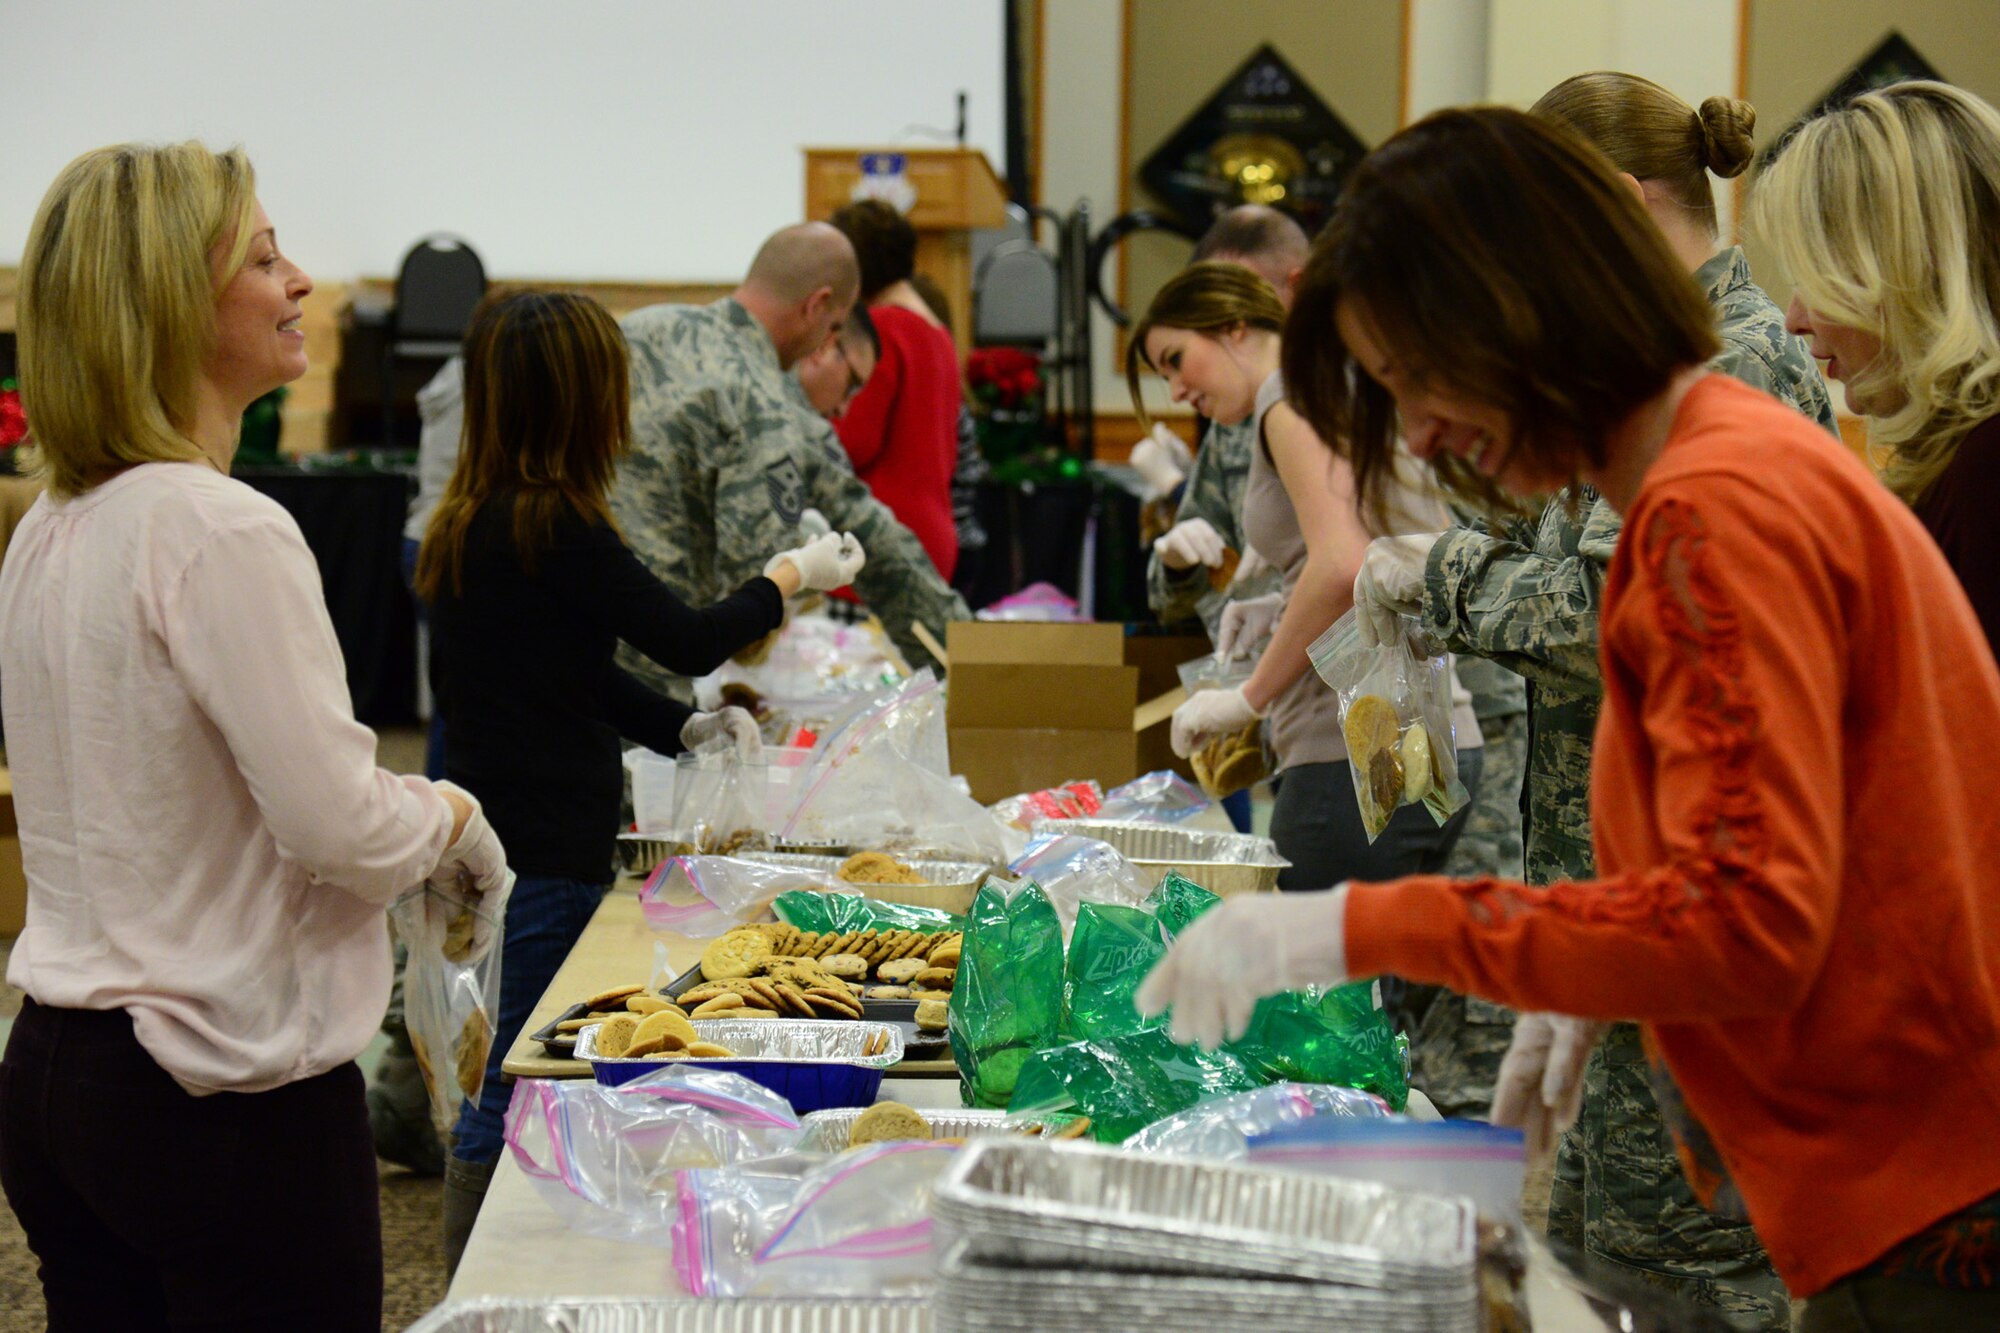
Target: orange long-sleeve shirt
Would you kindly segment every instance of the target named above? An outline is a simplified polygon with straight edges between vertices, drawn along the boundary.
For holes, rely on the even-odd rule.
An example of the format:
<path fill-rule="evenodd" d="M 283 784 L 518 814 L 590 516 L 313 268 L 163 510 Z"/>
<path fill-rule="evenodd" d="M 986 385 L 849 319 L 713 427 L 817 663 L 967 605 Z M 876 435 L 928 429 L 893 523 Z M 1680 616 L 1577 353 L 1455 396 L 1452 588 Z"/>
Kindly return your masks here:
<path fill-rule="evenodd" d="M 1916 518 L 1839 445 L 1799 415 L 1722 376 L 1708 376 L 1684 397 L 1662 455 L 1644 478 L 1608 577 L 1600 643 L 1606 699 L 1592 758 L 1592 812 L 1600 880 L 1546 886 L 1422 877 L 1353 888 L 1346 913 L 1350 970 L 1442 983 L 1524 1009 L 1639 1021 L 1678 1093 L 1661 1097 L 1697 1193 L 1723 1207 L 1740 1201 L 1795 1294 L 1818 1291 L 1938 1219 L 2000 1190 L 2000 764 L 2000 673 L 1961 587 Z"/>

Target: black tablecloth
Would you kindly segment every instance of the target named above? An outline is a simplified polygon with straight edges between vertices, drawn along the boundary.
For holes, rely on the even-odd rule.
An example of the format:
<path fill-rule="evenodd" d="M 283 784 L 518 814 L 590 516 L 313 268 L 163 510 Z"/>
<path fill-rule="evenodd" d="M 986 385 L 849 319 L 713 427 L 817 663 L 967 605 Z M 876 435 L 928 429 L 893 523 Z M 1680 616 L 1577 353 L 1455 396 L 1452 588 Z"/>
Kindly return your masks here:
<path fill-rule="evenodd" d="M 414 605 L 401 577 L 400 558 L 403 528 L 415 481 L 407 472 L 355 468 L 315 472 L 289 467 L 237 467 L 231 475 L 278 501 L 295 517 L 319 565 L 329 612 L 343 653 L 355 715 L 369 725 L 404 725 L 416 720 L 416 642 Z"/>

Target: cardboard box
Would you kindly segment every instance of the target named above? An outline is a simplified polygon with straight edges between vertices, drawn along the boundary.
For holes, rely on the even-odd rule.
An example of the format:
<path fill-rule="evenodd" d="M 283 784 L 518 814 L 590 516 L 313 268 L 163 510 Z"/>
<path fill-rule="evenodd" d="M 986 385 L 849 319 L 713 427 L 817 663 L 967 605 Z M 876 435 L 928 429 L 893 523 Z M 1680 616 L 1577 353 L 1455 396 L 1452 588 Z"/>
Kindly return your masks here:
<path fill-rule="evenodd" d="M 953 771 L 965 777 L 982 804 L 1068 780 L 1095 779 L 1108 788 L 1160 767 L 1189 772 L 1172 754 L 1164 721 L 1140 734 L 1132 728 L 1136 706 L 1177 687 L 1177 665 L 1210 651 L 1203 636 L 1132 634 L 1122 623 L 1056 624 L 1013 622 L 957 622 L 947 628 L 949 661 L 947 722 Z"/>
<path fill-rule="evenodd" d="M 19 936 L 25 925 L 26 885 L 9 771 L 0 767 L 0 936 L 9 937 Z"/>

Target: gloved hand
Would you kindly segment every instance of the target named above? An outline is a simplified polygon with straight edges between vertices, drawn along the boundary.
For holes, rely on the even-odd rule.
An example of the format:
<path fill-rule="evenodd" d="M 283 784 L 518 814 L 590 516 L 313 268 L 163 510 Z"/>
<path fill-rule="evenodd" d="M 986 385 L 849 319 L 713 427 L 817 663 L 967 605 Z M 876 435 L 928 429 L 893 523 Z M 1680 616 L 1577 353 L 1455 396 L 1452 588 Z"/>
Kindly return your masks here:
<path fill-rule="evenodd" d="M 1218 659 L 1249 658 L 1256 647 L 1270 635 L 1280 620 L 1286 601 L 1282 593 L 1272 593 L 1261 597 L 1229 602 L 1224 608 L 1218 624 L 1215 654 Z"/>
<path fill-rule="evenodd" d="M 848 585 L 865 563 L 865 554 L 858 540 L 850 532 L 837 535 L 830 532 L 813 539 L 802 546 L 773 556 L 766 564 L 763 572 L 769 576 L 781 562 L 790 562 L 800 575 L 800 591 L 815 590 L 830 591 Z"/>
<path fill-rule="evenodd" d="M 1171 744 L 1177 756 L 1186 758 L 1209 739 L 1239 731 L 1263 716 L 1260 711 L 1251 707 L 1241 686 L 1227 689 L 1202 690 L 1192 695 L 1172 715 Z"/>
<path fill-rule="evenodd" d="M 465 823 L 427 879 L 425 910 L 428 925 L 442 934 L 448 958 L 462 962 L 476 961 L 489 951 L 503 924 L 505 907 L 516 877 L 507 867 L 504 850 L 474 797 L 456 784 L 440 780 L 434 786 L 461 799 L 471 809 Z M 468 904 L 478 910 L 466 912 Z"/>
<path fill-rule="evenodd" d="M 1494 1124 L 1523 1129 L 1530 1154 L 1552 1152 L 1562 1132 L 1577 1121 L 1583 1092 L 1583 1076 L 1589 1055 L 1610 1024 L 1558 1014 L 1533 1012 L 1517 1016 L 1511 1042 L 1498 1072 L 1490 1118 Z"/>
<path fill-rule="evenodd" d="M 1204 519 L 1194 518 L 1177 523 L 1154 542 L 1154 550 L 1170 569 L 1183 570 L 1199 564 L 1214 567 L 1222 563 L 1226 547 L 1219 533 Z"/>
<path fill-rule="evenodd" d="M 809 540 L 828 534 L 832 531 L 831 525 L 820 511 L 812 507 L 807 507 L 801 511 L 797 526 L 798 530 L 802 536 Z"/>
<path fill-rule="evenodd" d="M 1241 550 L 1238 567 L 1230 582 L 1228 591 L 1233 595 L 1237 589 L 1248 586 L 1269 571 L 1273 566 L 1253 547 L 1246 545 Z"/>
<path fill-rule="evenodd" d="M 1129 461 L 1147 487 L 1147 500 L 1156 499 L 1168 495 L 1181 484 L 1191 463 L 1191 457 L 1184 442 L 1163 424 L 1155 424 L 1152 433 L 1134 446 Z"/>
<path fill-rule="evenodd" d="M 726 738 L 734 743 L 739 759 L 747 763 L 759 762 L 763 756 L 763 744 L 760 731 L 753 716 L 744 707 L 728 706 L 713 712 L 696 712 L 689 718 L 680 731 L 680 740 L 689 750 L 715 739 Z"/>
<path fill-rule="evenodd" d="M 1136 1010 L 1148 1018 L 1172 1009 L 1168 1033 L 1177 1043 L 1197 1042 L 1208 1050 L 1245 1034 L 1257 1001 L 1266 995 L 1311 985 L 1335 985 L 1347 981 L 1344 922 L 1347 887 L 1344 883 L 1326 891 L 1235 895 L 1208 911 L 1181 933 L 1135 994 Z"/>
<path fill-rule="evenodd" d="M 1430 533 L 1378 538 L 1369 544 L 1354 584 L 1354 599 L 1357 615 L 1357 628 L 1362 644 L 1370 646 L 1396 641 L 1401 632 L 1399 615 L 1421 616 L 1425 593 L 1425 569 L 1430 552 L 1443 533 Z"/>

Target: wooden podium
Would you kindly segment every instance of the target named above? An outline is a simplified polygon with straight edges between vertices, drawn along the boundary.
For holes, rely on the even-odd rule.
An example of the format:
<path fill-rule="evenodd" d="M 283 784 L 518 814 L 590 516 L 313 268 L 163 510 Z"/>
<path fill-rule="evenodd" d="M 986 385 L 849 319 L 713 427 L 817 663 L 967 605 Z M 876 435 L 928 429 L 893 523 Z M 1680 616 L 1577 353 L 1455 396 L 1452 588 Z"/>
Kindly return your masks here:
<path fill-rule="evenodd" d="M 972 279 L 969 230 L 998 228 L 1006 223 L 1007 191 L 982 152 L 962 148 L 805 148 L 807 218 L 821 221 L 852 200 L 854 188 L 863 176 L 863 157 L 901 157 L 904 176 L 915 195 L 907 215 L 918 235 L 916 269 L 938 283 L 952 303 L 952 321 L 962 358 L 970 346 Z"/>

